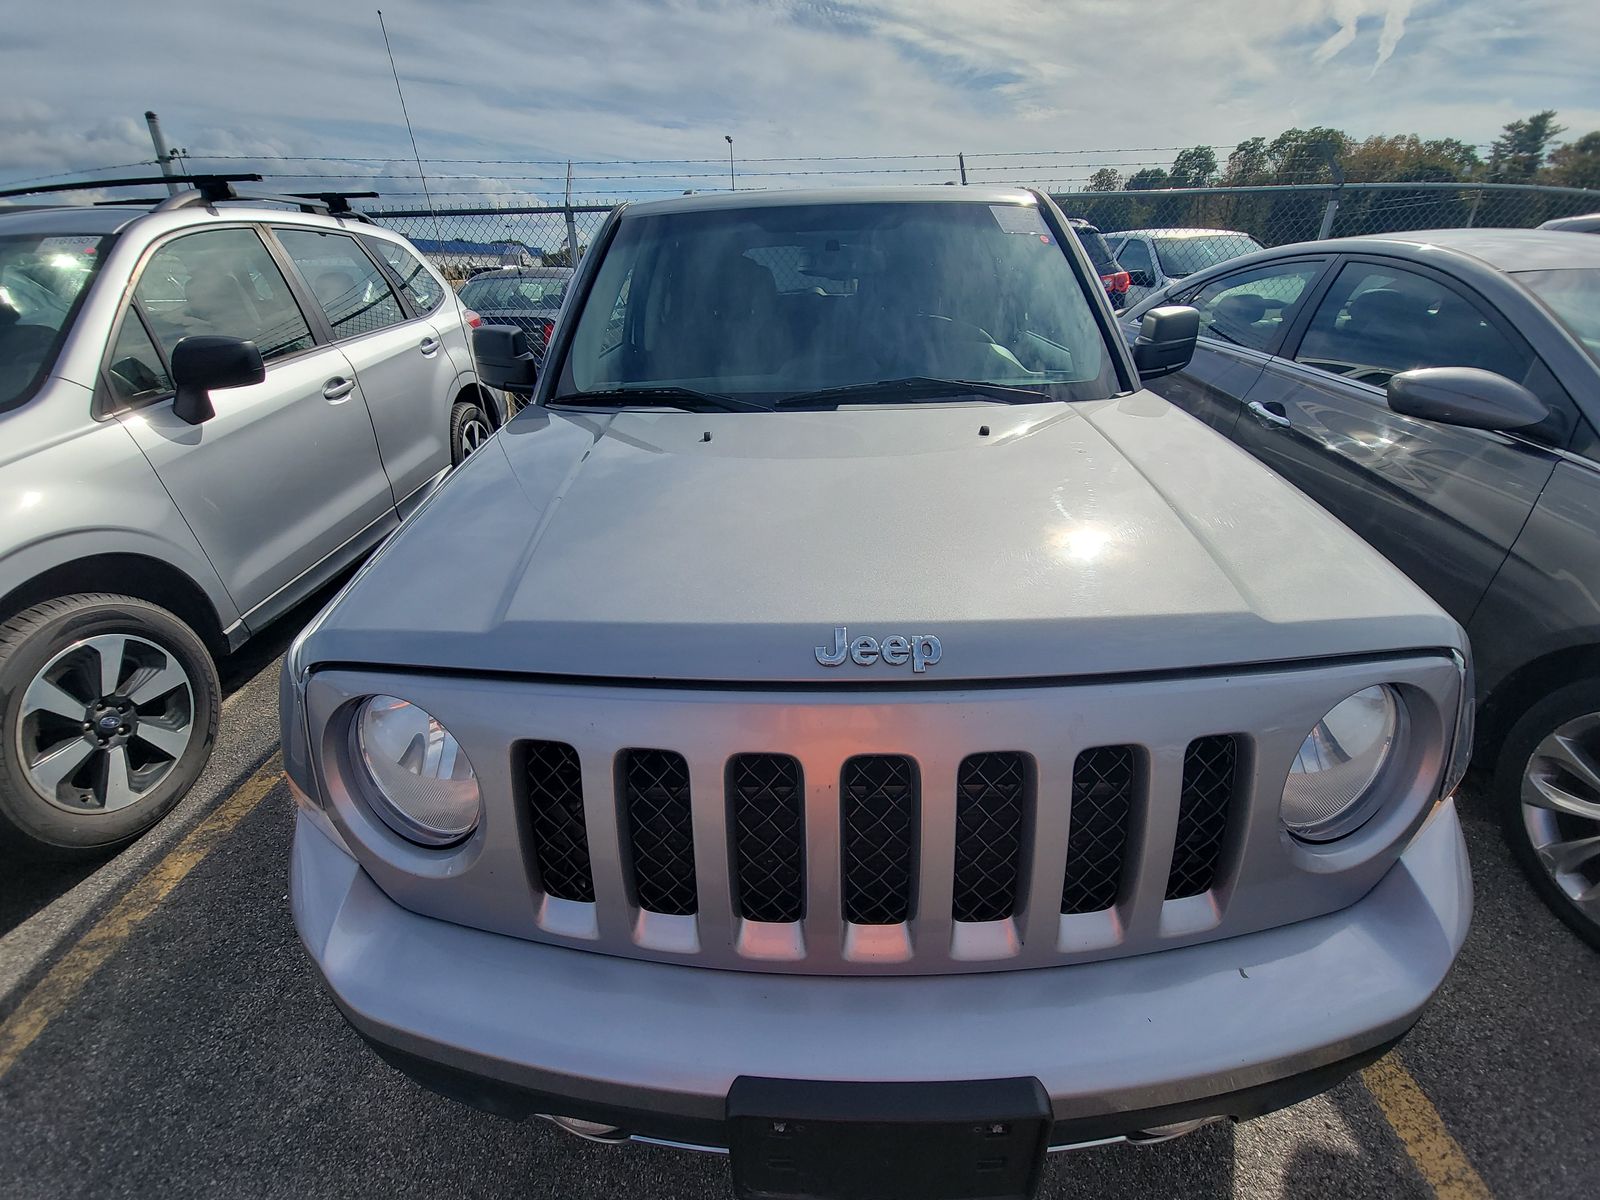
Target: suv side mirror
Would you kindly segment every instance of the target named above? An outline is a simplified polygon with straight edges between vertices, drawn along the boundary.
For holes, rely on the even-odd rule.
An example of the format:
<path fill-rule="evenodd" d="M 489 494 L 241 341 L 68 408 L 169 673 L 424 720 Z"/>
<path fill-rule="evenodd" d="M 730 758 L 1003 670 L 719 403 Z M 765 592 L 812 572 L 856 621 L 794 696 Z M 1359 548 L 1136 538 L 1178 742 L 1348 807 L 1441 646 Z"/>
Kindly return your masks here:
<path fill-rule="evenodd" d="M 1132 270 L 1128 272 L 1131 286 L 1153 287 L 1155 282 L 1151 272 L 1144 270 Z"/>
<path fill-rule="evenodd" d="M 510 393 L 526 395 L 533 392 L 537 376 L 537 364 L 524 331 L 511 325 L 482 325 L 473 330 L 473 349 L 480 381 L 487 385 Z"/>
<path fill-rule="evenodd" d="M 1524 386 L 1495 373 L 1469 367 L 1433 367 L 1402 372 L 1391 377 L 1385 390 L 1389 406 L 1395 413 L 1460 427 L 1493 430 L 1514 430 L 1537 424 L 1549 417 L 1549 408 Z"/>
<path fill-rule="evenodd" d="M 1199 330 L 1199 312 L 1190 306 L 1164 305 L 1150 309 L 1143 316 L 1140 332 L 1132 348 L 1134 362 L 1142 381 L 1171 374 L 1186 367 L 1192 359 Z"/>
<path fill-rule="evenodd" d="M 264 382 L 265 368 L 259 349 L 254 342 L 230 336 L 197 335 L 183 338 L 174 347 L 171 357 L 171 372 L 175 389 L 173 413 L 192 426 L 213 418 L 215 412 L 209 393 L 212 389 L 241 387 Z"/>

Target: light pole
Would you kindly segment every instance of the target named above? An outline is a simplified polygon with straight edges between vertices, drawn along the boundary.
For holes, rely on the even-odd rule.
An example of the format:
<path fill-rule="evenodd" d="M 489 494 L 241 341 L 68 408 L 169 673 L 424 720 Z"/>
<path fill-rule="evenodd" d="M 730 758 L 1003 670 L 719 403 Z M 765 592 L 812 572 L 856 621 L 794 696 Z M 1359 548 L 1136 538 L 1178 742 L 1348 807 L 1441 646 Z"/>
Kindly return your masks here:
<path fill-rule="evenodd" d="M 732 135 L 723 135 L 728 145 L 730 178 L 730 190 L 737 190 L 736 185 L 734 157 L 733 142 Z"/>

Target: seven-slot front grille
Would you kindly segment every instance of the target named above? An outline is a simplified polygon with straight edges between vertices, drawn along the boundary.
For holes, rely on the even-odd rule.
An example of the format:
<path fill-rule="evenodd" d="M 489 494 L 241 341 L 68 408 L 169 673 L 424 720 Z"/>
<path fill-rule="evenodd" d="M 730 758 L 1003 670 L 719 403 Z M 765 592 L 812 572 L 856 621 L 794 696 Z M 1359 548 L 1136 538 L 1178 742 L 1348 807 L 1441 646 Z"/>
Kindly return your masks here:
<path fill-rule="evenodd" d="M 728 764 L 727 783 L 730 828 L 735 854 L 735 905 L 740 916 L 746 920 L 778 923 L 799 921 L 804 913 L 804 800 L 799 762 L 787 754 L 737 754 Z"/>
<path fill-rule="evenodd" d="M 1061 904 L 1062 914 L 1082 914 L 1110 909 L 1116 902 L 1121 884 L 1129 827 L 1137 784 L 1137 758 L 1134 746 L 1101 746 L 1079 753 L 1073 772 L 1067 857 Z"/>
<path fill-rule="evenodd" d="M 1016 908 L 1027 800 L 1027 770 L 1025 756 L 1016 752 L 991 752 L 967 756 L 960 765 L 957 778 L 956 847 L 952 912 L 955 920 L 977 922 L 1001 920 L 1012 916 Z"/>
<path fill-rule="evenodd" d="M 1234 792 L 1238 753 L 1236 739 L 1230 735 L 1212 735 L 1191 741 L 1185 754 L 1177 831 L 1166 893 L 1168 900 L 1198 895 L 1211 889 L 1215 881 Z"/>
<path fill-rule="evenodd" d="M 584 812 L 582 780 L 577 750 L 564 742 L 534 741 L 527 743 L 525 775 L 534 842 L 535 859 L 541 888 L 549 895 L 560 899 L 592 902 L 595 898 Z"/>
<path fill-rule="evenodd" d="M 918 797 L 916 765 L 907 757 L 898 755 L 862 755 L 847 759 L 840 777 L 844 919 L 861 925 L 891 925 L 907 921 L 911 917 L 918 827 Z"/>
<path fill-rule="evenodd" d="M 635 895 L 639 908 L 668 915 L 690 915 L 697 911 L 697 897 L 689 774 L 683 755 L 671 751 L 655 749 L 632 749 L 624 752 L 621 768 Z"/>
<path fill-rule="evenodd" d="M 1067 807 L 1060 912 L 1068 916 L 1103 912 L 1127 901 L 1134 857 L 1164 851 L 1141 844 L 1150 789 L 1143 746 L 1107 745 L 1082 750 L 1073 762 L 1069 796 L 1036 795 L 1032 758 L 1019 750 L 967 754 L 956 769 L 953 792 L 924 805 L 918 762 L 905 755 L 860 755 L 844 760 L 838 775 L 838 917 L 856 926 L 899 926 L 916 918 L 918 880 L 926 822 L 949 822 L 943 843 L 953 849 L 949 915 L 955 922 L 981 924 L 1021 918 L 1028 867 L 1050 857 L 1034 848 L 1040 806 Z M 617 843 L 627 893 L 638 910 L 689 917 L 699 912 L 694 820 L 695 804 L 725 804 L 726 856 L 701 859 L 727 871 L 732 911 L 745 921 L 791 925 L 829 914 L 807 912 L 808 828 L 806 785 L 798 759 L 781 753 L 736 753 L 727 758 L 720 789 L 701 782 L 702 796 L 691 795 L 690 767 L 682 754 L 667 749 L 626 749 L 616 757 Z M 593 903 L 596 895 L 579 754 L 566 742 L 522 742 L 537 883 L 550 897 Z M 1207 892 L 1219 878 L 1239 773 L 1240 747 L 1233 734 L 1195 738 L 1186 748 L 1165 896 L 1172 901 Z"/>

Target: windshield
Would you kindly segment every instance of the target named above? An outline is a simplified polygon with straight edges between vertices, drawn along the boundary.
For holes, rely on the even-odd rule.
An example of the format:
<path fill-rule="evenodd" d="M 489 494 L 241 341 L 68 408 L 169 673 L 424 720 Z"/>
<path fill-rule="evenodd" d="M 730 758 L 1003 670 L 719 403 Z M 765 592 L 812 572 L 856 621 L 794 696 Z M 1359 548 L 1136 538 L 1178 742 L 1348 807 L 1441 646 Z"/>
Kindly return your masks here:
<path fill-rule="evenodd" d="M 1177 238 L 1154 238 L 1154 246 L 1164 274 L 1171 278 L 1181 278 L 1215 264 L 1263 248 L 1252 238 L 1242 233 L 1227 233 L 1214 236 L 1200 236 Z"/>
<path fill-rule="evenodd" d="M 916 377 L 975 381 L 1041 390 L 1048 399 L 1101 399 L 1119 391 L 1116 372 L 1082 285 L 1036 207 L 962 202 L 820 204 L 705 211 L 624 218 L 584 302 L 553 396 L 636 387 L 680 387 L 769 404 L 798 393 Z"/>
<path fill-rule="evenodd" d="M 1581 341 L 1593 356 L 1600 359 L 1600 268 L 1577 268 L 1517 272 L 1515 278 L 1537 296 L 1575 338 Z"/>
<path fill-rule="evenodd" d="M 517 276 L 519 277 L 479 278 L 471 280 L 461 290 L 461 300 L 469 307 L 480 310 L 511 309 L 557 309 L 562 302 L 569 280 L 566 276 L 554 278 Z"/>
<path fill-rule="evenodd" d="M 96 269 L 107 238 L 101 235 L 33 235 L 0 237 L 0 409 L 13 406 L 34 392 L 52 365 L 80 299 Z"/>

